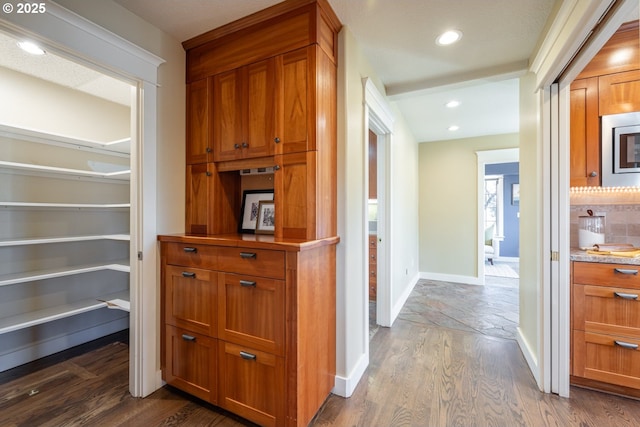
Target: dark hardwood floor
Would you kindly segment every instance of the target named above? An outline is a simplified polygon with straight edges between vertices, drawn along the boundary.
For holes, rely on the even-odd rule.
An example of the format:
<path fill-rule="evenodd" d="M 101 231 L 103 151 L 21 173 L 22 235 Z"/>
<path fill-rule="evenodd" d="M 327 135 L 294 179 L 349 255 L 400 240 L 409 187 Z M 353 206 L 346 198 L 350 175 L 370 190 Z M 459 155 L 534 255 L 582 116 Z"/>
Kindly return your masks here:
<path fill-rule="evenodd" d="M 352 397 L 347 399 L 331 395 L 312 422 L 313 426 L 594 426 L 640 426 L 640 401 L 578 388 L 571 388 L 571 399 L 540 393 L 515 341 L 466 330 L 459 330 L 425 323 L 408 314 L 415 312 L 415 297 L 423 296 L 423 292 L 414 292 L 410 311 L 399 317 L 392 328 L 380 328 L 372 338 L 370 365 Z M 0 426 L 232 426 L 253 426 L 249 422 L 170 388 L 163 388 L 144 399 L 132 398 L 128 392 L 128 345 L 117 342 L 17 377 L 0 377 Z"/>

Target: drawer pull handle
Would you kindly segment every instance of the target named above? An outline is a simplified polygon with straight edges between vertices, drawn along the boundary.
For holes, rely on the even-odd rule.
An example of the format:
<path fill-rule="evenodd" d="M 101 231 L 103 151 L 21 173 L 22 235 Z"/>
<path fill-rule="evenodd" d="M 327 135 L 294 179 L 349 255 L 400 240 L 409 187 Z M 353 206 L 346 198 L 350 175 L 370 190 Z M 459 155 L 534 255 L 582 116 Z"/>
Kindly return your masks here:
<path fill-rule="evenodd" d="M 622 341 L 614 340 L 615 344 L 623 348 L 627 349 L 636 350 L 638 349 L 638 345 L 637 344 L 629 343 Z"/>
<path fill-rule="evenodd" d="M 638 299 L 638 295 L 637 294 L 633 294 L 620 292 L 614 292 L 614 294 L 617 298 L 618 297 L 629 300 L 636 300 Z"/>
<path fill-rule="evenodd" d="M 197 253 L 197 248 L 195 247 L 185 247 L 183 248 L 184 252 L 189 253 Z"/>
<path fill-rule="evenodd" d="M 240 257 L 244 259 L 255 259 L 257 256 L 257 254 L 252 252 L 240 252 Z"/>
<path fill-rule="evenodd" d="M 187 341 L 194 342 L 196 341 L 196 337 L 190 335 L 184 334 L 183 333 L 182 338 L 183 340 Z"/>
<path fill-rule="evenodd" d="M 628 275 L 636 275 L 638 274 L 638 270 L 636 269 L 626 269 L 616 268 L 613 270 L 617 273 Z"/>
<path fill-rule="evenodd" d="M 240 355 L 243 359 L 248 360 L 256 360 L 257 358 L 258 357 L 254 354 L 248 353 L 249 352 L 240 351 Z"/>
<path fill-rule="evenodd" d="M 192 272 L 182 272 L 182 276 L 186 278 L 191 278 L 195 279 L 196 277 L 196 273 Z"/>
<path fill-rule="evenodd" d="M 240 280 L 240 285 L 244 287 L 256 287 L 256 282 L 254 281 Z"/>

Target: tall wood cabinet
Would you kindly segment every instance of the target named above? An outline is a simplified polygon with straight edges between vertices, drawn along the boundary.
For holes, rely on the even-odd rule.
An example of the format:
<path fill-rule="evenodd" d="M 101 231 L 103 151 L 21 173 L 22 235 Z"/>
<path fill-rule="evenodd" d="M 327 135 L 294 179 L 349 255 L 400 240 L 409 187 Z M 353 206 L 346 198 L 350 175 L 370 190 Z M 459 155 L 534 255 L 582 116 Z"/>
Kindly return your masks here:
<path fill-rule="evenodd" d="M 336 215 L 336 72 L 338 20 L 326 0 L 289 0 L 185 42 L 187 61 L 186 234 L 160 237 L 162 260 L 162 374 L 167 383 L 262 425 L 307 426 L 335 384 L 335 247 L 338 242 Z M 273 235 L 239 234 L 240 211 L 244 190 L 267 189 L 274 193 L 275 223 Z M 253 172 L 268 173 L 258 189 L 252 177 Z"/>

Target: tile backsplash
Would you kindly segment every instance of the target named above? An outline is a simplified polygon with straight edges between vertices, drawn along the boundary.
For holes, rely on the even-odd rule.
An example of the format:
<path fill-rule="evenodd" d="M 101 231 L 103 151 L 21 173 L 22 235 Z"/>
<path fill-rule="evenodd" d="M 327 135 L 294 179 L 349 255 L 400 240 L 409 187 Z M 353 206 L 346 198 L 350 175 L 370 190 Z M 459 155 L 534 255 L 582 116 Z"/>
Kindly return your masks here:
<path fill-rule="evenodd" d="M 594 194 L 585 195 L 584 193 L 578 194 L 571 192 L 571 231 L 570 240 L 572 249 L 578 247 L 578 217 L 587 215 L 587 209 L 591 209 L 594 215 L 604 215 L 604 235 L 606 243 L 629 243 L 640 248 L 640 202 L 638 198 L 638 193 L 626 194 L 608 194 L 604 195 Z"/>

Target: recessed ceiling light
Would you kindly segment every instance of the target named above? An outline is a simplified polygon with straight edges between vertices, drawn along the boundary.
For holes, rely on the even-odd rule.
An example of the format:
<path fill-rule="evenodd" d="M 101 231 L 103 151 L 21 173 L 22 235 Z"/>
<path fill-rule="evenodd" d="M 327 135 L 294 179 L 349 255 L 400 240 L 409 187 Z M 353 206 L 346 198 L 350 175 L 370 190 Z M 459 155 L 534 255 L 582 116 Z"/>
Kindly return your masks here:
<path fill-rule="evenodd" d="M 450 30 L 441 34 L 436 40 L 436 44 L 443 46 L 452 44 L 460 40 L 462 36 L 462 32 L 458 30 Z"/>
<path fill-rule="evenodd" d="M 449 127 L 448 130 L 451 131 L 457 131 L 459 128 L 459 126 L 455 125 L 453 125 Z"/>
<path fill-rule="evenodd" d="M 22 41 L 24 42 L 18 42 L 18 46 L 23 50 L 33 55 L 44 55 L 45 51 L 35 44 L 31 42 L 27 41 Z"/>
<path fill-rule="evenodd" d="M 460 102 L 456 100 L 452 100 L 448 102 L 444 105 L 448 108 L 454 108 L 460 105 Z"/>

